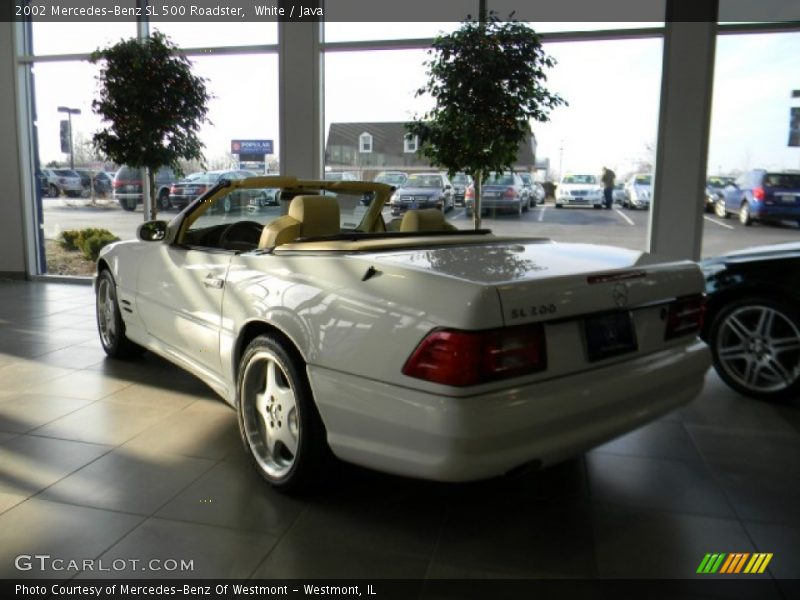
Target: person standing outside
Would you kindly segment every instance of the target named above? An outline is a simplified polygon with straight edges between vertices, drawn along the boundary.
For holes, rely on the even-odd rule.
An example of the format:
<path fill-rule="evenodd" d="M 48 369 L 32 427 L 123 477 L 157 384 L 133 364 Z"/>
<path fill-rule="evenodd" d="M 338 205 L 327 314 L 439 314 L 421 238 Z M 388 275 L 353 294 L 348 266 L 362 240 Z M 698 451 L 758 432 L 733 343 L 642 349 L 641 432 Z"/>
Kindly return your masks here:
<path fill-rule="evenodd" d="M 601 180 L 603 184 L 604 199 L 605 209 L 611 209 L 613 204 L 613 192 L 615 181 L 615 174 L 613 170 L 603 166 Z"/>

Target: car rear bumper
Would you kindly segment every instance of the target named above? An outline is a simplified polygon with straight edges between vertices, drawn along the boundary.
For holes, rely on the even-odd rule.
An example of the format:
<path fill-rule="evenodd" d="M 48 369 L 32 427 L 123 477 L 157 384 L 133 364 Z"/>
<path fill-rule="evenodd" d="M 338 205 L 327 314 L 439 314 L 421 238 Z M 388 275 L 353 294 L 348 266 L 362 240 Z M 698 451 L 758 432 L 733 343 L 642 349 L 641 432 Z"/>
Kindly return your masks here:
<path fill-rule="evenodd" d="M 765 205 L 761 203 L 751 203 L 751 216 L 757 219 L 781 221 L 782 220 L 796 220 L 800 219 L 800 206 L 775 204 Z"/>
<path fill-rule="evenodd" d="M 702 389 L 704 376 L 711 363 L 708 347 L 697 339 L 685 344 L 634 360 L 574 375 L 471 397 L 437 395 L 336 372 L 317 366 L 308 366 L 311 385 L 326 428 L 331 449 L 341 459 L 375 469 L 420 478 L 445 481 L 468 481 L 498 476 L 528 464 L 549 465 L 575 455 L 652 420 L 693 399 Z"/>

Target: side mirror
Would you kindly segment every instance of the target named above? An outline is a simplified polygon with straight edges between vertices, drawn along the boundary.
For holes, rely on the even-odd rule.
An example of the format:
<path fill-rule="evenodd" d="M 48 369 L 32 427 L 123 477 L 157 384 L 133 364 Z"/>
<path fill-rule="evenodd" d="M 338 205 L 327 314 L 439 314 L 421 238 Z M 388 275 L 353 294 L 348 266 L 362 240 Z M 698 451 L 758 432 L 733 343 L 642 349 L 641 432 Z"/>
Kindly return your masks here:
<path fill-rule="evenodd" d="M 139 225 L 137 229 L 137 238 L 142 241 L 161 241 L 165 239 L 167 231 L 167 221 L 156 220 L 154 221 L 148 221 Z"/>

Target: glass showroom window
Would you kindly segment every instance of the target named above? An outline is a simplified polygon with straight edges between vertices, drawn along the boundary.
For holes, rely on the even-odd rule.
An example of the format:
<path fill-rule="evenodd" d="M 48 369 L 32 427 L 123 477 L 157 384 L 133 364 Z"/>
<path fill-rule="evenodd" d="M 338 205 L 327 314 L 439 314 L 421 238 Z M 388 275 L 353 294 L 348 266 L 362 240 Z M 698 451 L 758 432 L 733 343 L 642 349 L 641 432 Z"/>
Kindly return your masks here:
<path fill-rule="evenodd" d="M 800 104 L 800 82 L 797 77 L 796 63 L 800 52 L 800 30 L 799 32 L 719 35 L 717 39 L 710 140 L 707 166 L 706 209 L 702 253 L 704 258 L 756 245 L 797 241 L 800 213 Z M 792 114 L 796 119 L 792 130 Z"/>
<path fill-rule="evenodd" d="M 278 43 L 277 22 L 162 22 L 156 21 L 151 23 L 151 30 L 161 32 L 168 36 L 177 46 L 184 48 L 196 48 L 269 45 Z"/>
<path fill-rule="evenodd" d="M 122 239 L 132 239 L 142 217 L 124 213 L 112 201 L 111 187 L 115 166 L 105 161 L 94 151 L 91 141 L 92 135 L 100 126 L 100 121 L 91 110 L 98 67 L 83 61 L 35 63 L 32 68 L 35 97 L 35 129 L 40 169 L 35 180 L 39 187 L 42 199 L 40 231 L 42 235 L 47 273 L 54 275 L 91 275 L 94 269 L 92 261 L 83 259 L 82 252 L 71 246 L 65 232 L 90 228 L 101 228 Z"/>
<path fill-rule="evenodd" d="M 278 155 L 279 125 L 278 102 L 278 54 L 238 54 L 230 55 L 190 57 L 195 66 L 195 73 L 207 79 L 207 86 L 213 97 L 209 105 L 210 124 L 206 124 L 201 130 L 200 136 L 205 146 L 206 163 L 209 169 L 241 168 L 259 174 L 279 172 Z M 245 156 L 234 153 L 233 140 L 272 140 L 273 154 L 261 156 Z M 189 165 L 196 170 L 200 165 Z"/>
<path fill-rule="evenodd" d="M 548 236 L 558 239 L 617 244 L 640 250 L 645 248 L 649 215 L 647 211 L 622 208 L 623 196 L 618 192 L 618 202 L 610 212 L 577 206 L 556 211 L 554 196 L 541 205 L 542 190 L 537 183 L 557 182 L 562 174 L 573 173 L 599 180 L 603 165 L 614 170 L 620 184 L 637 175 L 652 176 L 659 105 L 662 43 L 661 38 L 610 41 L 565 42 L 548 44 L 545 50 L 560 61 L 548 74 L 548 88 L 562 95 L 570 104 L 553 112 L 551 123 L 533 123 L 534 138 L 521 147 L 516 170 L 533 175 L 535 191 L 526 185 L 499 193 L 516 194 L 518 207 L 524 204 L 523 215 L 492 211 L 483 223 L 499 233 Z M 384 173 L 409 173 L 435 170 L 425 158 L 419 155 L 404 125 L 415 115 L 422 115 L 431 105 L 431 98 L 414 96 L 426 79 L 424 62 L 428 57 L 424 50 L 383 50 L 339 52 L 330 50 L 325 53 L 325 167 L 327 172 L 347 171 L 360 178 L 373 179 Z M 469 228 L 473 224 L 458 196 L 456 206 L 446 217 L 458 227 Z M 359 135 L 368 129 L 374 137 L 372 153 L 359 153 Z M 600 190 L 600 183 L 575 188 L 577 200 L 583 191 Z M 367 90 L 385 90 L 376 103 L 374 95 L 363 93 Z"/>
<path fill-rule="evenodd" d="M 128 38 L 136 35 L 136 25 L 134 21 L 122 22 L 89 23 L 79 22 L 41 22 L 33 21 L 32 26 L 32 42 L 34 55 L 51 55 L 88 53 L 117 42 L 122 38 Z M 120 7 L 135 6 L 135 2 L 131 1 L 127 2 L 115 2 Z"/>

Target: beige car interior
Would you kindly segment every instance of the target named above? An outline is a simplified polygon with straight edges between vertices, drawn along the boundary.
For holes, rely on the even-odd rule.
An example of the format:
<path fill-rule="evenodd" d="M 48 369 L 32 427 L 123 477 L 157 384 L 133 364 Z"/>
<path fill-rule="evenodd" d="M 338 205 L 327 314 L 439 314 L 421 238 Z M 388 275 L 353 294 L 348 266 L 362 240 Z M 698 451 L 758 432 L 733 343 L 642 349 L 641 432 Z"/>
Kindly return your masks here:
<path fill-rule="evenodd" d="M 301 195 L 293 198 L 289 206 L 288 213 L 271 222 L 265 226 L 261 236 L 258 249 L 269 249 L 292 242 L 299 238 L 306 238 L 335 235 L 340 232 L 340 216 L 339 205 L 335 197 L 316 195 Z"/>
<path fill-rule="evenodd" d="M 338 203 L 335 197 L 318 195 L 302 195 L 292 198 L 287 214 L 271 222 L 264 227 L 258 246 L 259 249 L 272 249 L 295 241 L 301 238 L 308 238 L 330 236 L 340 233 L 340 212 Z M 400 223 L 399 232 L 428 232 L 453 230 L 458 229 L 446 221 L 442 212 L 437 209 L 407 210 Z"/>

